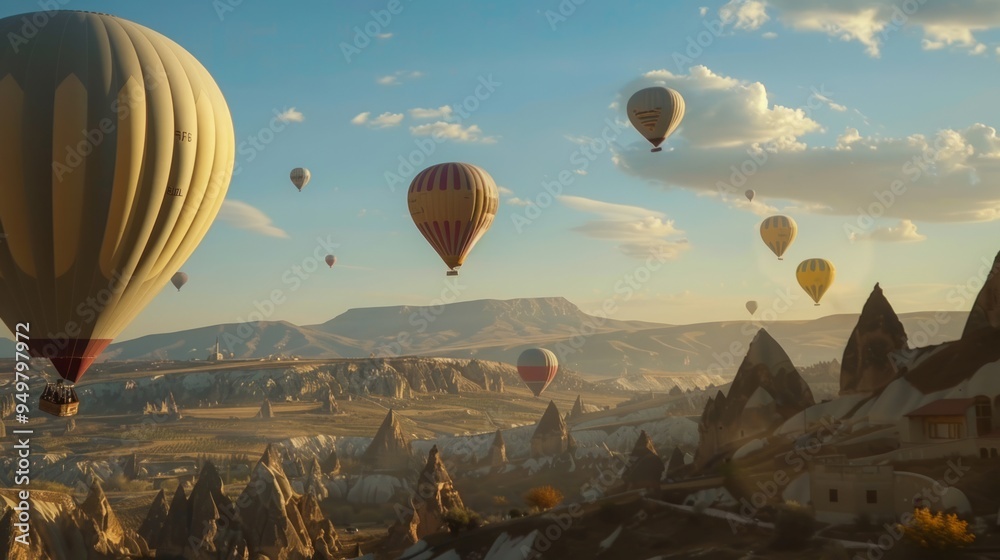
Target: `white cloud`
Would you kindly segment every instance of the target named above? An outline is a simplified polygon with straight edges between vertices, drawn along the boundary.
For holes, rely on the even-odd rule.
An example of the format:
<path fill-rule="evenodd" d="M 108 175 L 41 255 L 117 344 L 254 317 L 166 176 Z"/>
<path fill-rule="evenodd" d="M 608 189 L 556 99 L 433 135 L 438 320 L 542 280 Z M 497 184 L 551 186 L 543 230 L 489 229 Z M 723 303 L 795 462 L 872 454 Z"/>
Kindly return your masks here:
<path fill-rule="evenodd" d="M 423 73 L 418 71 L 398 71 L 394 73 L 376 78 L 376 82 L 381 85 L 399 85 L 404 79 L 415 79 L 423 76 Z"/>
<path fill-rule="evenodd" d="M 501 195 L 510 196 L 514 194 L 514 192 L 510 189 L 503 186 L 498 186 L 498 190 Z"/>
<path fill-rule="evenodd" d="M 474 143 L 492 144 L 496 142 L 496 137 L 487 136 L 483 136 L 481 129 L 476 125 L 471 125 L 467 127 L 463 127 L 457 123 L 449 123 L 442 121 L 420 125 L 410 128 L 411 133 L 415 136 L 429 136 L 436 135 L 442 138 L 459 142 Z"/>
<path fill-rule="evenodd" d="M 581 169 L 575 169 L 574 172 L 575 173 L 579 175 L 584 176 L 588 174 L 589 173 L 585 170 Z"/>
<path fill-rule="evenodd" d="M 304 122 L 304 115 L 293 107 L 288 109 L 277 115 L 278 119 L 283 122 Z"/>
<path fill-rule="evenodd" d="M 515 206 L 521 206 L 523 207 L 531 205 L 531 201 L 521 199 L 516 197 L 512 197 L 504 201 L 508 204 Z"/>
<path fill-rule="evenodd" d="M 675 227 L 673 220 L 665 220 L 666 216 L 661 212 L 634 206 L 609 203 L 576 196 L 562 195 L 557 197 L 559 201 L 568 207 L 579 211 L 601 215 L 601 219 L 589 221 L 572 229 L 595 239 L 617 241 L 619 250 L 626 256 L 643 259 L 658 253 L 669 260 L 675 258 L 691 247 L 687 239 L 672 239 L 685 233 Z"/>
<path fill-rule="evenodd" d="M 410 109 L 409 111 L 411 118 L 418 119 L 429 119 L 434 118 L 447 120 L 452 116 L 453 110 L 451 106 L 442 106 L 435 109 L 433 108 L 418 108 Z"/>
<path fill-rule="evenodd" d="M 397 126 L 403 121 L 404 117 L 403 113 L 393 113 L 385 112 L 374 118 L 370 118 L 371 112 L 364 112 L 354 117 L 351 121 L 352 124 L 359 125 L 366 125 L 371 128 L 381 129 Z"/>
<path fill-rule="evenodd" d="M 896 226 L 886 227 L 879 227 L 867 232 L 860 233 L 852 232 L 850 236 L 850 241 L 901 242 L 916 242 L 926 240 L 926 236 L 918 233 L 916 225 L 910 220 L 904 219 L 899 222 Z"/>
<path fill-rule="evenodd" d="M 843 105 L 836 103 L 829 98 L 819 92 L 813 91 L 812 93 L 812 97 L 824 103 L 828 106 L 833 110 L 839 112 L 847 112 L 847 107 Z"/>
<path fill-rule="evenodd" d="M 707 14 L 708 10 L 708 7 L 699 7 L 699 15 L 703 17 Z"/>
<path fill-rule="evenodd" d="M 360 209 L 357 215 L 358 218 L 362 218 L 366 216 L 367 214 L 367 209 L 361 208 L 363 209 Z"/>
<path fill-rule="evenodd" d="M 676 75 L 667 70 L 651 71 L 626 85 L 618 97 L 625 100 L 633 92 L 646 87 L 661 86 L 673 88 L 689 100 L 698 99 L 698 103 L 688 102 L 681 127 L 673 134 L 698 147 L 733 147 L 773 141 L 786 150 L 804 147 L 796 138 L 807 133 L 822 130 L 820 124 L 809 117 L 805 110 L 770 104 L 765 87 L 759 82 L 752 83 L 716 74 L 704 66 L 698 65 L 691 68 L 688 75 Z"/>
<path fill-rule="evenodd" d="M 778 34 L 774 32 L 766 32 L 761 35 L 762 38 L 767 39 L 773 39 L 778 37 Z"/>
<path fill-rule="evenodd" d="M 288 238 L 288 233 L 273 225 L 272 221 L 265 213 L 253 206 L 243 202 L 234 200 L 224 200 L 218 216 L 222 220 L 237 228 L 243 229 L 271 237 Z"/>
<path fill-rule="evenodd" d="M 813 212 L 846 216 L 845 225 L 859 223 L 859 208 L 880 207 L 886 217 L 931 222 L 970 222 L 1000 220 L 1000 193 L 980 186 L 1000 183 L 1000 141 L 995 128 L 979 123 L 964 129 L 943 129 L 929 137 L 918 134 L 900 138 L 861 135 L 857 130 L 849 128 L 834 147 L 812 147 L 797 139 L 762 147 L 761 140 L 782 132 L 793 135 L 820 125 L 787 108 L 780 117 L 772 114 L 763 85 L 752 88 L 697 67 L 691 70 L 698 78 L 684 80 L 672 76 L 667 81 L 684 87 L 682 93 L 713 107 L 711 112 L 695 109 L 685 116 L 681 134 L 688 142 L 652 158 L 639 140 L 626 150 L 614 149 L 613 161 L 623 171 L 669 188 L 681 187 L 714 197 L 723 189 L 740 198 L 745 189 L 766 185 L 768 199 L 789 201 L 797 207 Z M 623 88 L 623 93 L 635 91 L 636 81 Z M 720 114 L 733 126 L 728 129 L 719 119 Z M 893 184 L 903 194 L 892 194 Z M 637 83 L 650 83 L 648 76 Z M 661 70 L 650 74 L 669 74 Z"/>
<path fill-rule="evenodd" d="M 727 24 L 732 24 L 735 29 L 754 30 L 758 29 L 771 18 L 766 14 L 766 6 L 765 2 L 758 0 L 731 0 L 719 9 L 719 15 L 723 22 Z"/>
<path fill-rule="evenodd" d="M 394 34 L 390 32 L 391 33 L 380 33 L 375 36 L 379 39 L 384 39 L 382 40 L 388 39 L 394 36 Z"/>
<path fill-rule="evenodd" d="M 917 29 L 923 33 L 922 49 L 937 50 L 948 47 L 971 54 L 983 54 L 988 48 L 976 38 L 976 33 L 1000 28 L 1000 3 L 992 0 L 945 0 L 900 2 L 896 0 L 848 0 L 833 2 L 826 0 L 732 0 L 720 10 L 720 16 L 735 29 L 753 30 L 773 15 L 788 28 L 799 31 L 822 33 L 841 40 L 859 42 L 870 56 L 879 58 L 881 45 L 894 33 L 899 33 L 904 28 Z"/>

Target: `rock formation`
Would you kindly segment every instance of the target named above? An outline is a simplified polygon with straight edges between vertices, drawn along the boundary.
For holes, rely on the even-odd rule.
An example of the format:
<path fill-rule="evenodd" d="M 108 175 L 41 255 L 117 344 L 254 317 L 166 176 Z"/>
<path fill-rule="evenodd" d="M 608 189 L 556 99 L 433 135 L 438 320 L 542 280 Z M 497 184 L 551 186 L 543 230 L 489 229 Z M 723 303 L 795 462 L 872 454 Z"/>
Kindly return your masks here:
<path fill-rule="evenodd" d="M 583 415 L 584 411 L 582 402 L 580 394 L 578 395 L 576 400 L 570 413 L 568 417 L 570 419 L 576 419 Z"/>
<path fill-rule="evenodd" d="M 405 516 L 390 529 L 389 546 L 393 548 L 410 546 L 416 542 L 413 537 L 419 540 L 426 536 L 446 531 L 447 527 L 444 518 L 447 512 L 455 507 L 464 511 L 465 507 L 441 458 L 436 444 L 429 452 L 427 462 L 417 481 L 417 494 L 409 499 L 409 515 Z"/>
<path fill-rule="evenodd" d="M 982 329 L 1000 329 L 1000 253 L 998 253 L 986 276 L 983 287 L 980 291 L 972 307 L 963 332 L 962 338 Z"/>
<path fill-rule="evenodd" d="M 554 402 L 550 401 L 537 426 L 531 440 L 531 457 L 538 457 L 560 455 L 575 448 L 575 444 Z"/>
<path fill-rule="evenodd" d="M 494 439 L 489 449 L 486 461 L 491 468 L 496 469 L 502 468 L 506 466 L 508 462 L 505 442 L 503 438 L 501 430 L 497 429 Z"/>
<path fill-rule="evenodd" d="M 70 418 L 67 422 L 64 430 L 64 434 L 68 434 L 76 430 L 76 423 L 74 418 Z"/>
<path fill-rule="evenodd" d="M 5 423 L 1 420 L 0 421 L 0 438 L 2 438 L 6 437 L 6 427 Z"/>
<path fill-rule="evenodd" d="M 675 447 L 669 459 L 667 470 L 668 476 L 671 476 L 679 470 L 685 465 L 683 452 L 679 447 Z"/>
<path fill-rule="evenodd" d="M 664 468 L 663 463 L 647 433 L 643 430 L 640 434 L 632 451 L 622 478 L 627 490 L 632 490 L 642 488 L 658 489 Z"/>
<path fill-rule="evenodd" d="M 335 447 L 321 464 L 322 473 L 328 475 L 334 475 L 340 472 L 341 466 Z"/>
<path fill-rule="evenodd" d="M 812 393 L 808 385 L 802 378 L 783 349 L 764 329 L 760 329 L 751 343 L 747 353 L 738 370 L 727 396 L 720 391 L 706 403 L 699 424 L 699 446 L 695 456 L 697 464 L 703 464 L 731 442 L 767 433 L 782 422 L 815 403 Z M 756 417 L 754 412 L 743 415 L 749 402 L 752 409 L 764 404 L 766 410 L 771 410 L 769 400 L 773 400 L 774 420 L 767 424 L 744 424 L 743 420 Z M 756 392 L 762 388 L 766 394 Z"/>
<path fill-rule="evenodd" d="M 313 496 L 317 502 L 320 502 L 328 497 L 329 493 L 323 481 L 323 470 L 317 458 L 313 456 L 312 461 L 306 469 L 303 485 L 303 493 Z"/>
<path fill-rule="evenodd" d="M 335 414 L 339 413 L 339 407 L 333 393 L 333 391 L 328 389 L 324 397 L 321 401 L 322 405 L 321 410 L 326 413 L 331 414 Z"/>
<path fill-rule="evenodd" d="M 128 480 L 134 480 L 140 477 L 140 472 L 141 468 L 136 453 L 133 453 L 127 457 L 123 465 L 122 470 L 123 473 Z"/>
<path fill-rule="evenodd" d="M 160 533 L 168 516 L 168 506 L 165 495 L 165 491 L 161 489 L 153 501 L 138 531 L 139 535 L 145 539 L 150 549 L 157 549 L 159 545 Z"/>
<path fill-rule="evenodd" d="M 856 325 L 849 338 L 843 355 L 840 379 L 840 394 L 872 393 L 879 390 L 896 378 L 897 374 L 889 355 L 907 348 L 907 336 L 904 328 L 879 285 L 875 284 L 873 291 L 864 305 Z"/>
<path fill-rule="evenodd" d="M 134 554 L 148 554 L 147 543 L 135 532 L 124 528 L 108 502 L 99 482 L 95 480 L 86 499 L 71 515 L 72 522 L 79 530 L 88 558 L 101 555 L 113 558 Z"/>
<path fill-rule="evenodd" d="M 265 398 L 258 412 L 255 417 L 262 419 L 270 419 L 274 417 L 274 412 L 270 400 Z"/>
<path fill-rule="evenodd" d="M 361 463 L 366 467 L 373 470 L 383 470 L 398 471 L 408 469 L 412 455 L 412 450 L 410 442 L 403 433 L 396 414 L 390 409 L 378 431 L 361 458 Z"/>

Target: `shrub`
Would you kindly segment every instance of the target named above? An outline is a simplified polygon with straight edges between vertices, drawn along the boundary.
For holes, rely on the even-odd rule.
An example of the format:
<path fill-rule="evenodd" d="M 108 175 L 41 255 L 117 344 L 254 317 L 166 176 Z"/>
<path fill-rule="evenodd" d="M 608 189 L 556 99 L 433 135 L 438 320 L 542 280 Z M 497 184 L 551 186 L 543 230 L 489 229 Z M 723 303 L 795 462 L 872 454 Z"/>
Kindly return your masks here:
<path fill-rule="evenodd" d="M 456 535 L 463 529 L 467 530 L 482 527 L 485 523 L 481 516 L 476 512 L 466 509 L 462 509 L 455 507 L 446 512 L 443 519 L 448 526 L 452 535 Z"/>
<path fill-rule="evenodd" d="M 506 496 L 498 496 L 500 495 L 492 497 L 494 505 L 500 506 L 507 505 L 508 501 Z"/>
<path fill-rule="evenodd" d="M 815 532 L 815 520 L 809 509 L 793 502 L 789 502 L 776 508 L 774 538 L 770 547 L 780 550 L 787 550 L 800 549 L 805 547 Z"/>
<path fill-rule="evenodd" d="M 968 529 L 968 522 L 961 520 L 954 514 L 946 514 L 942 512 L 932 513 L 926 508 L 916 509 L 911 523 L 898 526 L 906 539 L 925 549 L 940 551 L 949 551 L 964 547 L 975 541 L 975 535 Z"/>
<path fill-rule="evenodd" d="M 543 511 L 553 508 L 561 502 L 564 497 L 562 493 L 549 485 L 533 488 L 525 495 L 525 503 L 534 508 Z"/>
<path fill-rule="evenodd" d="M 527 513 L 519 509 L 514 508 L 516 509 L 513 509 L 509 510 L 508 515 L 511 519 L 516 518 L 524 517 L 528 514 Z"/>

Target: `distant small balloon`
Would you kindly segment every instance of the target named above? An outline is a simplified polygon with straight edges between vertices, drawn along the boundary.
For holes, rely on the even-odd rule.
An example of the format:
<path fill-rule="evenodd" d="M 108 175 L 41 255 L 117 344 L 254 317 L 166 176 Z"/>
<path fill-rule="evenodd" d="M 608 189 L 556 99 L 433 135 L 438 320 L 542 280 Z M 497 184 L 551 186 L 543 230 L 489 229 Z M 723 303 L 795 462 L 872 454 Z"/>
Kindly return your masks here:
<path fill-rule="evenodd" d="M 746 307 L 749 312 L 751 315 L 755 313 L 758 308 L 758 303 L 755 301 L 751 300 L 746 303 Z"/>
<path fill-rule="evenodd" d="M 294 186 L 301 192 L 303 188 L 307 185 L 311 178 L 311 174 L 309 170 L 301 167 L 293 169 L 290 173 L 290 178 Z"/>
<path fill-rule="evenodd" d="M 332 268 L 336 262 L 336 257 L 332 255 L 327 255 L 325 259 L 326 262 L 330 268 Z"/>
<path fill-rule="evenodd" d="M 755 191 L 751 189 L 745 192 L 745 195 L 748 200 L 752 202 L 753 199 L 755 195 Z"/>
<path fill-rule="evenodd" d="M 171 283 L 177 288 L 178 292 L 180 291 L 181 287 L 187 283 L 189 278 L 187 274 L 183 272 L 178 272 L 173 275 L 171 279 Z"/>

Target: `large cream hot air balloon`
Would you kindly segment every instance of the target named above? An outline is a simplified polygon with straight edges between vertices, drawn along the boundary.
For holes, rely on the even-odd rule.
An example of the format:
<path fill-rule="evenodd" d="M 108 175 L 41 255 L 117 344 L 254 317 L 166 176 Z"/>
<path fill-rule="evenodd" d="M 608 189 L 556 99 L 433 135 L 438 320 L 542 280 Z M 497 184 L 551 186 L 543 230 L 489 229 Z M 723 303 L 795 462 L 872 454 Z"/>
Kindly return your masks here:
<path fill-rule="evenodd" d="M 649 87 L 641 90 L 633 94 L 629 100 L 626 108 L 629 120 L 633 125 L 654 147 L 651 151 L 658 152 L 662 150 L 660 146 L 680 124 L 685 112 L 685 103 L 683 97 L 675 90 L 662 87 Z"/>
<path fill-rule="evenodd" d="M 785 216 L 778 215 L 767 218 L 763 221 L 760 227 L 760 233 L 761 237 L 770 250 L 781 260 L 783 255 L 793 242 L 797 234 L 797 224 L 792 218 Z"/>
<path fill-rule="evenodd" d="M 425 168 L 413 179 L 407 193 L 409 211 L 416 226 L 449 268 L 448 276 L 458 275 L 458 271 L 474 246 L 492 224 L 499 206 L 499 191 L 491 176 L 484 170 L 474 165 L 463 163 L 442 163 Z"/>
<path fill-rule="evenodd" d="M 816 306 L 819 306 L 820 300 L 833 283 L 835 279 L 835 269 L 832 263 L 827 260 L 818 258 L 811 258 L 800 263 L 796 270 L 796 277 L 801 287 L 813 300 Z"/>
<path fill-rule="evenodd" d="M 161 290 L 197 247 L 220 210 L 233 171 L 235 147 L 232 119 L 224 96 L 206 69 L 187 51 L 161 34 L 124 19 L 91 12 L 49 11 L 0 19 L 0 37 L 20 37 L 25 21 L 46 20 L 28 40 L 5 42 L 0 60 L 0 226 L 7 242 L 0 245 L 0 316 L 13 333 L 28 331 L 30 353 L 49 358 L 62 378 L 77 383 L 97 356 Z M 62 383 L 49 385 L 42 396 L 41 409 L 55 415 L 73 415 L 79 403 L 74 391 Z"/>
<path fill-rule="evenodd" d="M 304 168 L 299 167 L 294 169 L 290 173 L 290 180 L 300 193 L 303 188 L 307 185 L 311 178 L 311 174 L 309 170 Z"/>

